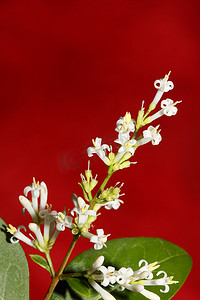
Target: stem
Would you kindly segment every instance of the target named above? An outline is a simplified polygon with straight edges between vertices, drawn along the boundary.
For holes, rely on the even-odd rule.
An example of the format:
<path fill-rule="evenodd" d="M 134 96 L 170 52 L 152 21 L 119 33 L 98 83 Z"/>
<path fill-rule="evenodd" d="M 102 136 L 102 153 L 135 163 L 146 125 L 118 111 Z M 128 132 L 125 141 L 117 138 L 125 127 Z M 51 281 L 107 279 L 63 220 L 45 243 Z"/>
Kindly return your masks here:
<path fill-rule="evenodd" d="M 45 253 L 47 261 L 49 265 L 50 269 L 50 274 L 52 278 L 55 277 L 55 273 L 54 269 L 50 255 L 50 253 L 48 252 L 46 253 Z"/>
<path fill-rule="evenodd" d="M 111 174 L 107 174 L 107 175 L 99 189 L 95 196 L 93 200 L 93 202 L 95 198 L 95 201 L 97 197 L 98 199 L 98 197 L 101 193 L 105 187 L 111 176 L 112 176 L 113 172 L 109 173 Z"/>
<path fill-rule="evenodd" d="M 83 276 L 87 273 L 85 271 L 83 272 L 71 273 L 63 274 L 60 276 L 60 280 L 62 280 L 68 278 L 82 277 Z"/>
<path fill-rule="evenodd" d="M 79 237 L 79 235 L 75 235 L 74 237 L 73 235 L 73 240 L 69 248 L 61 265 L 57 273 L 53 279 L 52 280 L 51 284 L 45 297 L 44 300 L 49 300 L 54 291 L 55 288 L 58 283 L 66 265 L 70 256 L 77 241 Z"/>

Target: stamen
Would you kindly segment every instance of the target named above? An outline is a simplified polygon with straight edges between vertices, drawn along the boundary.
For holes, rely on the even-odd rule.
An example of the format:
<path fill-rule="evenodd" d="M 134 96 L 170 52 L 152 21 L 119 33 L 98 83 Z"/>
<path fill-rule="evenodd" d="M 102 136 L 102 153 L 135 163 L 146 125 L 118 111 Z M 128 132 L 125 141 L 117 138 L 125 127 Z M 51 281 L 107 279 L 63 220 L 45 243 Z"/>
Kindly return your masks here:
<path fill-rule="evenodd" d="M 126 149 L 128 149 L 132 147 L 131 142 L 129 141 L 127 142 L 126 142 L 124 146 L 125 146 Z"/>
<path fill-rule="evenodd" d="M 152 134 L 156 133 L 160 125 L 156 126 L 152 132 Z"/>
<path fill-rule="evenodd" d="M 86 204 L 85 207 L 84 205 L 81 209 L 82 214 L 84 214 L 86 212 L 87 208 Z"/>
<path fill-rule="evenodd" d="M 151 263 L 149 266 L 149 270 L 152 271 L 160 267 L 160 265 L 158 265 L 158 262 L 154 262 L 155 263 Z"/>
<path fill-rule="evenodd" d="M 172 280 L 174 276 L 170 276 L 167 280 L 167 283 L 171 284 L 175 284 L 180 282 L 178 281 L 176 281 Z"/>
<path fill-rule="evenodd" d="M 99 149 L 99 148 L 95 142 L 93 138 L 92 141 L 92 142 L 95 148 L 98 149 Z"/>
<path fill-rule="evenodd" d="M 9 233 L 14 234 L 17 232 L 17 229 L 13 226 L 10 224 L 9 225 L 7 228 L 7 232 L 11 232 Z"/>
<path fill-rule="evenodd" d="M 39 181 L 36 183 L 35 177 L 33 177 L 33 184 L 35 188 L 37 188 L 39 184 Z"/>
<path fill-rule="evenodd" d="M 130 123 L 132 119 L 131 120 L 131 116 L 130 112 L 126 112 L 125 118 L 124 119 L 126 123 Z"/>
<path fill-rule="evenodd" d="M 61 217 L 63 221 L 65 219 L 65 215 L 61 212 L 58 213 Z"/>

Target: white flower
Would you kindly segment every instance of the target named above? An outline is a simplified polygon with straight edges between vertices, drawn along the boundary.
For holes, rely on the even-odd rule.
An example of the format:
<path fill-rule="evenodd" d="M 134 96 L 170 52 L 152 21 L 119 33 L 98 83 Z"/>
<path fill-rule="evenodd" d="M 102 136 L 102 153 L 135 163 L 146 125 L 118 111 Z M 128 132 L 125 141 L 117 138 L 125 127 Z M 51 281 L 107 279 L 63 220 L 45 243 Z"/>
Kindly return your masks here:
<path fill-rule="evenodd" d="M 143 131 L 143 138 L 139 140 L 138 140 L 136 145 L 139 146 L 143 145 L 151 141 L 153 145 L 158 145 L 162 139 L 161 134 L 157 132 L 158 126 L 157 127 L 149 126 L 148 129 Z"/>
<path fill-rule="evenodd" d="M 127 112 L 126 111 L 126 115 L 118 120 L 116 124 L 116 129 L 115 129 L 117 132 L 124 133 L 134 132 L 135 130 L 135 126 L 131 118 L 131 114 Z"/>
<path fill-rule="evenodd" d="M 176 114 L 178 110 L 176 106 L 174 106 L 182 101 L 178 101 L 174 102 L 174 101 L 170 99 L 166 99 L 161 102 L 161 110 L 160 110 L 151 116 L 146 119 L 145 120 L 146 124 L 147 124 L 164 115 L 169 116 L 175 115 Z"/>
<path fill-rule="evenodd" d="M 171 116 L 176 114 L 178 110 L 176 106 L 173 105 L 175 105 L 174 101 L 170 99 L 165 99 L 167 100 L 163 100 L 161 103 L 161 108 L 163 109 L 163 113 L 167 116 Z"/>
<path fill-rule="evenodd" d="M 72 210 L 71 213 L 74 217 L 74 213 L 75 211 L 78 215 L 78 219 L 77 224 L 79 225 L 83 225 L 87 220 L 89 215 L 92 216 L 96 217 L 96 212 L 92 210 L 89 210 L 89 205 L 85 203 L 85 201 L 80 197 L 78 197 L 74 194 L 72 194 L 72 200 L 75 206 Z"/>
<path fill-rule="evenodd" d="M 38 213 L 39 208 L 41 209 L 39 210 L 44 210 L 47 202 L 47 188 L 45 183 L 43 182 L 42 181 L 40 185 L 38 181 L 37 184 L 34 177 L 33 179 L 33 183 L 29 186 L 28 186 L 24 189 L 24 193 L 27 198 L 28 193 L 31 192 L 32 196 L 32 205 L 35 212 Z M 38 199 L 40 196 L 40 207 L 38 207 Z"/>
<path fill-rule="evenodd" d="M 117 156 L 119 153 L 120 158 L 118 156 L 118 160 L 127 152 L 129 152 L 133 155 L 135 151 L 136 150 L 132 147 L 136 144 L 136 140 L 132 139 L 129 139 L 129 135 L 127 134 L 119 133 L 118 137 L 119 138 L 115 140 L 115 142 L 120 144 L 121 146 L 118 151 L 118 152 Z"/>
<path fill-rule="evenodd" d="M 168 81 L 168 80 L 170 73 L 169 71 L 169 74 L 164 77 L 163 79 L 157 80 L 154 83 L 154 87 L 158 90 L 151 104 L 150 105 L 151 108 L 154 109 L 158 103 L 162 96 L 164 92 L 167 92 L 173 89 L 174 85 L 172 81 Z"/>
<path fill-rule="evenodd" d="M 56 227 L 59 231 L 64 231 L 65 229 L 65 227 L 67 227 L 71 229 L 75 227 L 75 224 L 73 224 L 73 218 L 70 216 L 66 215 L 66 212 L 59 212 L 56 217 L 57 224 Z"/>
<path fill-rule="evenodd" d="M 109 284 L 113 284 L 116 283 L 116 279 L 117 279 L 115 268 L 111 266 L 108 266 L 107 268 L 104 266 L 102 266 L 97 269 L 102 272 L 103 276 L 103 280 L 101 281 L 101 285 L 105 286 L 105 287 L 109 285 Z"/>
<path fill-rule="evenodd" d="M 107 202 L 107 203 L 103 205 L 108 210 L 112 209 L 112 208 L 116 210 L 119 208 L 121 203 L 123 203 L 123 201 L 119 199 L 115 199 L 114 201 Z"/>
<path fill-rule="evenodd" d="M 151 279 L 153 278 L 153 274 L 152 272 L 156 269 L 160 267 L 160 265 L 158 265 L 158 262 L 156 262 L 148 264 L 149 263 L 145 260 L 143 259 L 139 261 L 139 265 L 140 269 L 134 272 L 134 277 L 136 276 L 140 276 L 140 274 L 144 274 L 142 273 L 146 272 L 147 276 L 145 276 L 145 278 Z M 141 265 L 144 264 L 143 266 Z M 142 277 L 144 278 L 144 276 Z"/>
<path fill-rule="evenodd" d="M 148 286 L 155 285 L 165 286 L 165 289 L 164 290 L 160 289 L 161 292 L 166 293 L 169 291 L 169 284 L 178 283 L 178 281 L 173 281 L 173 276 L 168 277 L 165 271 L 160 271 L 158 272 L 157 272 L 156 276 L 160 276 L 158 275 L 163 274 L 165 275 L 161 278 L 149 280 L 144 280 L 144 285 Z"/>
<path fill-rule="evenodd" d="M 124 289 L 123 286 L 124 284 L 128 284 L 131 280 L 131 278 L 130 278 L 133 274 L 134 273 L 132 269 L 131 268 L 127 268 L 123 267 L 119 269 L 118 274 L 116 279 L 117 283 L 121 285 L 122 286 L 122 290 Z"/>
<path fill-rule="evenodd" d="M 10 240 L 12 243 L 16 243 L 20 241 L 18 240 L 22 241 L 30 246 L 35 248 L 35 246 L 32 240 L 27 237 L 22 233 L 21 233 L 20 229 L 22 229 L 23 228 L 26 232 L 26 230 L 25 226 L 21 225 L 16 229 L 15 227 L 10 224 L 9 225 L 6 230 L 12 234 L 12 236 Z"/>
<path fill-rule="evenodd" d="M 88 156 L 91 157 L 92 157 L 95 152 L 102 160 L 103 160 L 105 164 L 110 165 L 110 161 L 107 156 L 106 158 L 105 150 L 108 149 L 106 150 L 110 151 L 110 147 L 106 144 L 101 145 L 102 139 L 97 137 L 95 140 L 92 140 L 94 147 L 89 147 L 87 150 Z"/>
<path fill-rule="evenodd" d="M 95 250 L 99 250 L 103 248 L 104 245 L 106 248 L 106 244 L 105 244 L 107 240 L 107 237 L 111 235 L 110 234 L 106 235 L 104 235 L 104 230 L 102 229 L 97 229 L 96 232 L 97 230 L 97 235 L 92 235 L 91 239 L 90 237 L 90 242 L 95 243 L 94 248 Z"/>

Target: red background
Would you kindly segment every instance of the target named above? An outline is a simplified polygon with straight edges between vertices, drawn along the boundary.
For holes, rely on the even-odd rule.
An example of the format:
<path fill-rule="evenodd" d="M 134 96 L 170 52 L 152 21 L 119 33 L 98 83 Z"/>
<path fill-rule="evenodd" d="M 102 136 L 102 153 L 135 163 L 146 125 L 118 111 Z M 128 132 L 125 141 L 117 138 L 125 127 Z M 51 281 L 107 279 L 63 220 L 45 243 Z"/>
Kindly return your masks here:
<path fill-rule="evenodd" d="M 117 0 L 109 1 L 81 0 L 55 1 L 10 1 L 0 0 L 0 80 L 1 170 L 0 186 L 1 194 L 1 218 L 15 226 L 28 224 L 22 215 L 18 196 L 23 193 L 24 187 L 30 184 L 33 176 L 47 184 L 49 192 L 49 201 L 57 211 L 63 210 L 64 206 L 72 208 L 71 192 L 81 196 L 81 190 L 77 183 L 80 179 L 79 175 L 87 166 L 86 148 L 91 145 L 91 138 L 102 137 L 104 142 L 110 144 L 117 136 L 114 123 L 129 110 L 135 118 L 142 100 L 146 100 L 146 108 L 157 92 L 153 86 L 154 80 L 161 78 L 171 69 L 171 79 L 176 87 L 163 97 L 183 101 L 178 107 L 178 114 L 172 118 L 164 117 L 154 124 L 161 124 L 163 139 L 159 146 L 146 145 L 137 151 L 134 158 L 138 163 L 129 169 L 120 171 L 113 176 L 112 184 L 125 181 L 123 192 L 127 194 L 123 197 L 124 205 L 117 211 L 102 211 L 102 216 L 98 218 L 94 229 L 104 228 L 105 233 L 112 233 L 111 238 L 135 236 L 151 236 L 164 238 L 184 248 L 193 258 L 194 264 L 192 272 L 184 286 L 174 298 L 175 300 L 199 299 L 199 264 L 198 260 L 199 250 L 199 201 L 198 197 L 199 185 L 199 135 L 197 130 L 199 118 L 199 31 L 199 0 L 149 1 Z M 46 272 L 29 260 L 31 273 L 31 299 L 43 299 L 50 281 Z M 70 232 L 66 231 L 59 236 L 58 244 L 53 251 L 53 257 L 58 267 L 71 240 Z M 99 173 L 98 180 L 102 180 L 107 169 L 97 157 L 93 157 L 90 162 L 94 174 Z M 77 244 L 73 256 L 91 247 L 89 241 L 84 239 Z M 23 246 L 27 255 L 34 252 L 29 246 Z"/>

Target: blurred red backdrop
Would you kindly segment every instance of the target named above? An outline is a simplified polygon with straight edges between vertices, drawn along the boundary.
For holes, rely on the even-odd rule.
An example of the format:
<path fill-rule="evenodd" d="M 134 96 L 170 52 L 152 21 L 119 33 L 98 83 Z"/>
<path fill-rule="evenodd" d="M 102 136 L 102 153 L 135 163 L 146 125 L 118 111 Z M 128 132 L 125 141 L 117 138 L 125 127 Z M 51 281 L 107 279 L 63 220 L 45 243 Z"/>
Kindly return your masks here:
<path fill-rule="evenodd" d="M 174 298 L 175 300 L 199 299 L 198 283 L 199 269 L 199 241 L 197 235 L 199 231 L 199 135 L 198 127 L 199 115 L 199 38 L 199 12 L 200 6 L 198 0 L 150 1 L 117 0 L 113 1 L 76 0 L 60 1 L 10 1 L 0 0 L 0 46 L 1 152 L 1 177 L 0 181 L 1 201 L 1 216 L 6 222 L 17 226 L 21 224 L 27 225 L 26 220 L 22 215 L 18 196 L 23 193 L 24 187 L 32 183 L 32 177 L 47 184 L 49 193 L 49 201 L 58 212 L 66 206 L 72 209 L 71 192 L 81 196 L 81 190 L 77 183 L 80 179 L 80 174 L 87 166 L 86 148 L 91 145 L 91 138 L 102 137 L 103 141 L 110 144 L 117 136 L 115 130 L 115 122 L 129 110 L 134 118 L 144 99 L 147 106 L 152 100 L 156 92 L 153 83 L 171 70 L 171 79 L 176 87 L 163 97 L 183 101 L 178 107 L 178 114 L 172 118 L 164 117 L 157 122 L 161 125 L 163 139 L 159 146 L 146 145 L 137 151 L 134 158 L 137 164 L 113 176 L 112 183 L 119 181 L 124 182 L 124 205 L 117 211 L 105 211 L 97 221 L 95 228 L 103 227 L 106 233 L 112 233 L 111 238 L 135 236 L 150 236 L 164 238 L 184 248 L 193 257 L 194 265 L 191 274 L 183 287 Z M 43 298 L 50 282 L 47 274 L 29 259 L 31 287 L 31 300 Z M 59 236 L 57 246 L 52 250 L 57 269 L 65 253 L 65 249 L 72 239 L 70 233 L 66 231 Z M 103 180 L 106 168 L 97 157 L 93 157 L 90 162 L 94 174 L 98 174 L 99 181 Z M 88 240 L 84 239 L 77 244 L 73 257 L 92 246 Z M 34 251 L 23 244 L 27 256 Z M 38 298 L 38 290 L 42 295 Z"/>

